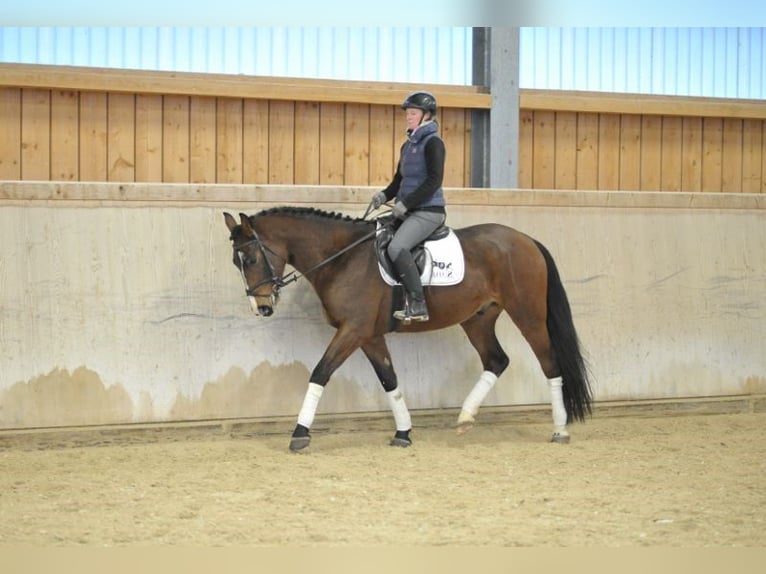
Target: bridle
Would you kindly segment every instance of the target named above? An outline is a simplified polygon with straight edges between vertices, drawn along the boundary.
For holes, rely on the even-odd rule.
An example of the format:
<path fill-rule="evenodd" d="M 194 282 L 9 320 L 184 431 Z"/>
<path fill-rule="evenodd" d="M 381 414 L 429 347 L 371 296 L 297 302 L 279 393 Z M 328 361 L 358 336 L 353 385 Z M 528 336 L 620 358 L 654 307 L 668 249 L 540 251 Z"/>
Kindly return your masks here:
<path fill-rule="evenodd" d="M 255 292 L 262 285 L 270 283 L 272 288 L 269 297 L 273 306 L 278 298 L 280 289 L 293 280 L 287 282 L 277 274 L 268 255 L 270 253 L 280 259 L 285 260 L 281 256 L 262 242 L 256 232 L 252 230 L 254 237 L 242 243 L 233 246 L 239 260 L 239 269 L 245 285 L 245 292 L 248 297 L 263 297 Z M 245 273 L 245 255 L 242 249 L 254 243 L 258 248 L 263 257 L 265 264 L 269 276 L 249 287 Z"/>
<path fill-rule="evenodd" d="M 263 243 L 254 229 L 252 229 L 253 237 L 242 243 L 232 246 L 239 257 L 239 267 L 245 286 L 246 295 L 251 298 L 264 296 L 256 294 L 257 289 L 265 284 L 271 284 L 272 288 L 270 295 L 271 305 L 274 306 L 278 298 L 281 288 L 318 269 L 371 238 L 378 232 L 375 230 L 363 236 L 329 257 L 321 261 L 302 274 L 292 271 L 285 277 L 280 277 L 276 272 L 268 256 L 269 253 L 285 262 L 287 261 L 272 249 Z M 244 248 L 251 244 L 255 244 L 263 256 L 269 276 L 259 281 L 254 286 L 248 286 L 244 268 L 245 264 Z"/>

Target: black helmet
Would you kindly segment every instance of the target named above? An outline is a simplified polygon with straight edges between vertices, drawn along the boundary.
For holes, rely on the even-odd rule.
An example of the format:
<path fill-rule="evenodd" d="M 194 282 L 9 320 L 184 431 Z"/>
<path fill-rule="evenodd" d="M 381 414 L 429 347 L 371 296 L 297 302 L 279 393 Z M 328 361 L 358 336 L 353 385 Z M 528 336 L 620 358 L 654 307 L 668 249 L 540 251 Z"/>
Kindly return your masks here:
<path fill-rule="evenodd" d="M 415 92 L 409 95 L 402 104 L 402 109 L 415 108 L 428 112 L 432 115 L 435 115 L 437 111 L 437 103 L 435 97 L 429 92 L 422 91 L 420 92 Z"/>

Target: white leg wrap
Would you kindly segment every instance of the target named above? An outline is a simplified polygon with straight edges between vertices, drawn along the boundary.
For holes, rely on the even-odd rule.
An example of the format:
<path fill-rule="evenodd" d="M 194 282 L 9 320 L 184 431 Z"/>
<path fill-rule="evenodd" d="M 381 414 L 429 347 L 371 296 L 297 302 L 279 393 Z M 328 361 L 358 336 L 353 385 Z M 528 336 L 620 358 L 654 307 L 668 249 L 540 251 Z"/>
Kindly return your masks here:
<path fill-rule="evenodd" d="M 458 420 L 458 424 L 465 422 L 473 422 L 474 418 L 477 414 L 481 405 L 488 394 L 495 384 L 498 378 L 494 373 L 488 371 L 484 371 L 475 385 L 463 403 Z"/>
<path fill-rule="evenodd" d="M 324 387 L 318 384 L 309 382 L 303 404 L 298 416 L 298 424 L 299 424 L 307 428 L 311 428 L 319 402 L 323 392 Z"/>
<path fill-rule="evenodd" d="M 394 390 L 386 393 L 388 398 L 389 404 L 394 416 L 397 431 L 406 431 L 411 430 L 411 418 L 402 393 L 398 388 Z"/>
<path fill-rule="evenodd" d="M 561 431 L 566 432 L 567 417 L 567 413 L 564 405 L 562 388 L 563 384 L 561 376 L 548 380 L 550 388 L 551 394 L 552 413 L 553 417 L 554 431 L 561 432 Z"/>

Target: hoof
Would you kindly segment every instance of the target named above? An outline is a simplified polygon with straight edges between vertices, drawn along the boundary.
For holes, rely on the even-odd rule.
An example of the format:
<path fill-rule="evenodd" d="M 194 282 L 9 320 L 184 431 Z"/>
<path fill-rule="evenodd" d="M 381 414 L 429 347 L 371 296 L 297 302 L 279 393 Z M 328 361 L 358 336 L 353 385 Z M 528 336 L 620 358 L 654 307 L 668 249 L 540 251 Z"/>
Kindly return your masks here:
<path fill-rule="evenodd" d="M 392 446 L 400 447 L 404 448 L 408 447 L 412 445 L 412 440 L 408 439 L 394 437 L 390 442 L 389 445 Z"/>
<path fill-rule="evenodd" d="M 311 440 L 309 436 L 303 437 L 293 437 L 290 442 L 289 448 L 291 452 L 298 452 L 304 449 L 309 446 Z"/>
<path fill-rule="evenodd" d="M 396 431 L 394 438 L 392 438 L 389 444 L 391 446 L 406 448 L 412 445 L 412 441 L 409 437 L 410 430 L 405 431 Z"/>
<path fill-rule="evenodd" d="M 460 415 L 459 415 L 456 427 L 456 434 L 460 435 L 470 430 L 474 426 L 475 420 L 474 416 L 469 413 L 465 411 L 461 411 Z"/>
<path fill-rule="evenodd" d="M 309 428 L 300 424 L 297 424 L 292 434 L 289 449 L 292 452 L 298 452 L 308 447 L 310 443 L 311 439 L 309 432 Z"/>
<path fill-rule="evenodd" d="M 570 436 L 568 433 L 554 432 L 552 436 L 550 441 L 551 443 L 566 444 L 570 443 Z"/>

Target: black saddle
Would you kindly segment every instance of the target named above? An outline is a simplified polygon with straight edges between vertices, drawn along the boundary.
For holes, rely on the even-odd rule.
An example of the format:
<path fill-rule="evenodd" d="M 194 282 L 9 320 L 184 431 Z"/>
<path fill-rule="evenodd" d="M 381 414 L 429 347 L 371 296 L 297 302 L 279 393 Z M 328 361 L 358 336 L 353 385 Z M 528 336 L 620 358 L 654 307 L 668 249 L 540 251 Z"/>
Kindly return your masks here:
<path fill-rule="evenodd" d="M 392 239 L 396 230 L 394 226 L 389 223 L 383 224 L 375 240 L 375 251 L 379 262 L 389 276 L 398 280 L 398 274 L 395 270 L 393 264 L 388 256 L 387 251 L 388 246 Z M 450 231 L 449 227 L 445 225 L 441 225 L 428 237 L 411 250 L 413 258 L 420 273 L 422 276 L 426 263 L 426 255 L 424 245 L 426 241 L 433 241 L 442 239 L 448 235 Z"/>

